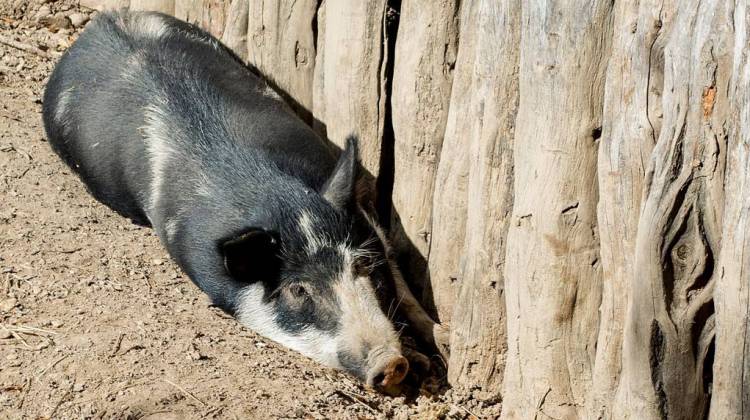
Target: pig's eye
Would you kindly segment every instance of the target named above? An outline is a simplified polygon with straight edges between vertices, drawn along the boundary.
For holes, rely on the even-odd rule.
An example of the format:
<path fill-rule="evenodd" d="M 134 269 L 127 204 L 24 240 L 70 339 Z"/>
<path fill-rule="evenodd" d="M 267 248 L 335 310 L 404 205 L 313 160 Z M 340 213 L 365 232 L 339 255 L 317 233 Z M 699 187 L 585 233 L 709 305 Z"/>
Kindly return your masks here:
<path fill-rule="evenodd" d="M 296 298 L 301 299 L 303 299 L 309 296 L 307 289 L 304 286 L 300 284 L 292 284 L 289 288 L 290 293 Z"/>

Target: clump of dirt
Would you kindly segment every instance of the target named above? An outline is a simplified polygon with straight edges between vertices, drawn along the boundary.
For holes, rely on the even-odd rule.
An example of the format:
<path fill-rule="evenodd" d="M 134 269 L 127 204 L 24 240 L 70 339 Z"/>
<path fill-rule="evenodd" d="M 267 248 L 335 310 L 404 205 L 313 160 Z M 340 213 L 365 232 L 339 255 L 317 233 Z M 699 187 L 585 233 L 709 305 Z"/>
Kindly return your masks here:
<path fill-rule="evenodd" d="M 209 304 L 206 298 L 171 261 L 152 230 L 131 224 L 91 198 L 79 180 L 56 157 L 46 143 L 40 118 L 42 89 L 57 57 L 72 43 L 93 12 L 77 6 L 77 1 L 0 1 L 0 418 L 112 418 L 116 419 L 185 418 L 484 418 L 497 416 L 500 404 L 444 389 L 439 378 L 432 378 L 410 396 L 389 397 L 367 389 L 348 375 L 321 366 L 251 332 Z"/>

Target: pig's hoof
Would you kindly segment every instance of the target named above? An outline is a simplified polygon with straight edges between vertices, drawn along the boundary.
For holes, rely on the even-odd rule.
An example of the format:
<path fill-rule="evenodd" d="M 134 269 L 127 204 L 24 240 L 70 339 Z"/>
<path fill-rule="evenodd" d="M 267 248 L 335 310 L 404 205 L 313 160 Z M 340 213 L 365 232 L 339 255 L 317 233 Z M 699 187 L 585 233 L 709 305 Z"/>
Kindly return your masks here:
<path fill-rule="evenodd" d="M 440 353 L 447 361 L 450 355 L 450 326 L 446 324 L 435 324 L 433 330 L 433 337 L 435 345 Z"/>
<path fill-rule="evenodd" d="M 408 360 L 412 371 L 417 377 L 422 378 L 427 376 L 430 370 L 431 366 L 431 361 L 427 356 L 420 352 L 412 348 L 405 347 L 403 350 L 404 355 Z"/>

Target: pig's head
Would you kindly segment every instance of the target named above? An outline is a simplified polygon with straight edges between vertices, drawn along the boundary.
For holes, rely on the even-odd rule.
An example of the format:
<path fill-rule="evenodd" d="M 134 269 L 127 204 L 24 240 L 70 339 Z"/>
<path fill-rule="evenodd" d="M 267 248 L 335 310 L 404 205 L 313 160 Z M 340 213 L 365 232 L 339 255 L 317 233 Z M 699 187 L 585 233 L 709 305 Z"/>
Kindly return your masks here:
<path fill-rule="evenodd" d="M 279 214 L 285 221 L 274 229 L 254 228 L 222 245 L 226 270 L 234 278 L 245 283 L 236 300 L 235 315 L 241 323 L 263 335 L 326 365 L 348 371 L 373 386 L 389 386 L 401 382 L 408 370 L 409 364 L 402 354 L 398 335 L 391 320 L 397 306 L 390 268 L 386 260 L 384 245 L 378 235 L 377 228 L 357 205 L 354 191 L 357 175 L 357 149 L 355 140 L 350 139 L 331 176 L 319 192 L 307 191 Z"/>

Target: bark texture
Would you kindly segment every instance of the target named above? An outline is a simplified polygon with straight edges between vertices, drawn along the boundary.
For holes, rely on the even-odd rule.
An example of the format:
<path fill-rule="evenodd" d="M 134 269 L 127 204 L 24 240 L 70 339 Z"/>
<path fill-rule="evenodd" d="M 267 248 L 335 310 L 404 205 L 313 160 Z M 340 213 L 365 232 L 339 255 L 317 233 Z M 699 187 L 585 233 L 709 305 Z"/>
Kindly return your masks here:
<path fill-rule="evenodd" d="M 230 3 L 223 0 L 174 0 L 174 15 L 178 18 L 200 26 L 207 30 L 213 35 L 220 39 L 227 24 L 225 20 Z"/>
<path fill-rule="evenodd" d="M 424 289 L 432 234 L 432 204 L 436 173 L 446 126 L 457 51 L 458 31 L 458 0 L 406 0 L 401 5 L 399 31 L 410 36 L 399 36 L 396 42 L 392 97 L 392 115 L 394 139 L 394 158 L 393 207 L 391 229 L 394 246 L 401 254 L 406 277 L 422 279 L 420 286 Z"/>
<path fill-rule="evenodd" d="M 506 333 L 503 271 L 505 267 L 505 242 L 510 224 L 513 204 L 513 142 L 515 121 L 519 99 L 519 72 L 518 51 L 515 47 L 520 40 L 520 11 L 513 1 L 480 0 L 477 12 L 477 37 L 474 50 L 469 53 L 475 55 L 471 91 L 473 96 L 470 113 L 480 121 L 463 139 L 468 142 L 469 158 L 467 190 L 466 236 L 462 253 L 464 257 L 459 279 L 459 292 L 453 308 L 451 346 L 451 356 L 449 362 L 449 380 L 453 385 L 468 388 L 479 386 L 485 391 L 476 396 L 492 401 L 499 401 L 506 348 Z"/>
<path fill-rule="evenodd" d="M 577 418 L 582 416 L 586 394 L 590 393 L 601 287 L 596 212 L 598 194 L 596 178 L 597 144 L 593 135 L 601 125 L 605 71 L 611 21 L 611 1 L 559 3 L 534 1 L 524 3 L 522 14 L 520 56 L 520 99 L 514 139 L 515 191 L 512 221 L 508 236 L 505 272 L 508 336 L 508 349 L 503 410 L 505 418 L 532 418 L 538 414 L 554 418 Z"/>
<path fill-rule="evenodd" d="M 388 52 L 385 31 L 387 9 L 385 0 L 362 1 L 336 0 L 325 0 L 321 6 L 324 10 L 326 26 L 317 43 L 320 63 L 315 66 L 316 75 L 314 82 L 320 85 L 314 89 L 313 116 L 322 123 L 321 128 L 329 139 L 338 146 L 343 146 L 346 137 L 351 134 L 358 135 L 361 141 L 360 150 L 363 166 L 376 178 L 380 171 L 380 156 L 384 127 L 386 98 L 385 87 L 385 65 Z"/>
<path fill-rule="evenodd" d="M 429 277 L 424 279 L 422 299 L 435 312 L 438 319 L 445 324 L 450 324 L 459 283 L 465 234 L 468 199 L 468 184 L 469 156 L 464 137 L 473 124 L 466 116 L 471 112 L 472 96 L 471 89 L 475 59 L 476 33 L 470 28 L 477 16 L 479 1 L 475 0 L 461 1 L 459 34 L 460 38 L 454 73 L 450 102 L 445 131 L 435 176 L 432 206 L 429 252 L 427 261 Z M 426 194 L 423 190 L 418 194 Z"/>
<path fill-rule="evenodd" d="M 316 43 L 314 28 L 318 4 L 317 0 L 290 0 L 286 1 L 270 0 L 250 0 L 249 5 L 247 60 L 253 65 L 287 96 L 295 109 L 308 123 L 312 123 L 313 78 L 315 65 Z"/>
<path fill-rule="evenodd" d="M 652 48 L 659 30 L 659 1 L 644 1 L 639 8 L 638 3 L 616 2 L 611 56 L 607 69 L 603 118 L 598 159 L 599 202 L 597 215 L 601 245 L 600 252 L 602 271 L 602 300 L 600 310 L 600 321 L 594 366 L 589 418 L 612 418 L 611 400 L 618 384 L 621 369 L 623 333 L 628 292 L 627 283 L 635 274 L 635 244 L 647 163 L 655 142 L 654 127 L 649 119 L 648 104 L 659 103 L 661 86 L 654 88 L 658 83 L 649 86 L 650 81 L 662 80 L 662 66 L 651 69 Z"/>
<path fill-rule="evenodd" d="M 133 10 L 140 10 L 155 11 L 164 13 L 169 14 L 175 14 L 175 2 L 181 0 L 130 0 L 129 7 Z"/>
<path fill-rule="evenodd" d="M 713 391 L 711 399 L 710 420 L 747 418 L 750 414 L 750 358 L 748 352 L 750 309 L 750 98 L 750 66 L 747 50 L 750 33 L 747 1 L 736 2 L 733 14 L 728 10 L 724 12 L 725 30 L 734 27 L 733 39 L 725 39 L 731 62 L 724 70 L 730 73 L 727 89 L 730 111 L 726 114 L 728 131 L 725 208 L 721 241 L 722 249 L 716 273 L 715 300 L 716 304 L 715 327 L 715 354 L 713 368 Z"/>
<path fill-rule="evenodd" d="M 247 60 L 247 38 L 249 14 L 248 12 L 249 8 L 248 0 L 231 0 L 231 2 L 227 1 L 226 15 L 225 22 L 225 26 L 222 31 L 221 42 L 237 54 L 240 59 Z"/>
<path fill-rule="evenodd" d="M 85 0 L 89 8 L 123 7 L 164 11 L 207 28 L 267 79 L 308 123 L 339 146 L 350 133 L 360 136 L 363 162 L 376 188 L 379 218 L 389 226 L 406 276 L 421 301 L 450 331 L 449 382 L 492 405 L 502 399 L 504 418 L 603 419 L 738 419 L 750 417 L 750 345 L 750 158 L 750 13 L 746 0 L 571 0 L 358 0 Z"/>
<path fill-rule="evenodd" d="M 627 292 L 620 385 L 615 396 L 614 415 L 623 418 L 661 418 L 688 419 L 707 414 L 712 377 L 711 372 L 712 344 L 715 324 L 713 295 L 716 278 L 715 257 L 720 254 L 726 133 L 728 68 L 731 40 L 726 31 L 731 13 L 724 2 L 687 1 L 665 7 L 659 15 L 651 48 L 649 69 L 657 76 L 651 80 L 648 73 L 640 75 L 648 80 L 651 106 L 646 107 L 647 119 L 651 124 L 654 146 L 647 163 L 642 193 L 642 204 L 635 237 L 633 272 L 626 282 Z M 644 8 L 639 13 L 651 15 L 651 11 Z"/>

